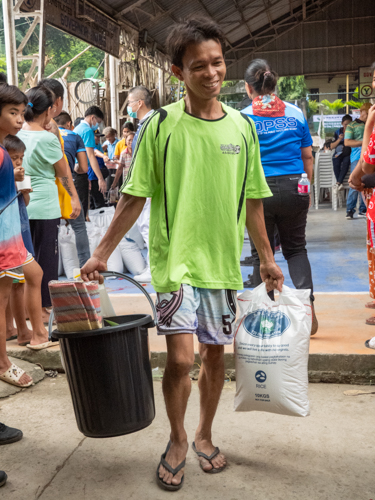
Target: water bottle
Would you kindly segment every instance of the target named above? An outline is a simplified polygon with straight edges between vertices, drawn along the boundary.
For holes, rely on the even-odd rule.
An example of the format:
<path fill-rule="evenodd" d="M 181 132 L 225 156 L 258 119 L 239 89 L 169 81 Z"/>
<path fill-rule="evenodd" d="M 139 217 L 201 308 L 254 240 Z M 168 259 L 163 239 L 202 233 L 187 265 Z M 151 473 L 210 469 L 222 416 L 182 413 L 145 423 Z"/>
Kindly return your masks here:
<path fill-rule="evenodd" d="M 310 181 L 309 181 L 306 173 L 302 173 L 301 177 L 298 182 L 298 193 L 301 194 L 309 194 L 310 192 Z"/>

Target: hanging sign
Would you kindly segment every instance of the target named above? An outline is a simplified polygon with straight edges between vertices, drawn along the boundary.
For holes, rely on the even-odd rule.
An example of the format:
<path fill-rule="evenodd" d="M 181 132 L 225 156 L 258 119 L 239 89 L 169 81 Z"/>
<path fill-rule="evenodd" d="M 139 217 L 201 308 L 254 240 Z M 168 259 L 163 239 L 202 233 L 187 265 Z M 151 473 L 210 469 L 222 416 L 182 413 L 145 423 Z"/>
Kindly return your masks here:
<path fill-rule="evenodd" d="M 375 96 L 375 91 L 372 86 L 373 78 L 373 70 L 371 70 L 371 67 L 359 67 L 359 83 L 358 87 L 359 99 L 374 98 Z"/>
<path fill-rule="evenodd" d="M 84 41 L 118 58 L 119 51 L 120 26 L 110 18 L 102 12 L 86 2 L 86 0 L 44 0 L 45 17 L 46 23 L 51 25 Z M 40 0 L 25 0 L 19 9 L 24 12 L 29 12 L 40 9 Z"/>

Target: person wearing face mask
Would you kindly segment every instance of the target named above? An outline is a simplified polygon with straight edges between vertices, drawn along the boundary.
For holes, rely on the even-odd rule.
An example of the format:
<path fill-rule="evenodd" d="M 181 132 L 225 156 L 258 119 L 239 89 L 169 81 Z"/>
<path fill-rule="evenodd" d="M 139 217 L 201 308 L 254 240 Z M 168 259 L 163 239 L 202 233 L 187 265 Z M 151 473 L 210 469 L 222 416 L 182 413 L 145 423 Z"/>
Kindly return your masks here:
<path fill-rule="evenodd" d="M 151 105 L 152 95 L 149 89 L 142 86 L 138 86 L 133 88 L 129 91 L 127 111 L 128 115 L 132 118 L 137 118 L 139 122 L 138 128 L 132 142 L 132 154 L 134 154 L 138 138 L 145 122 L 154 112 Z M 151 199 L 148 198 L 140 216 L 137 221 L 137 224 L 147 247 L 149 250 L 149 227 L 150 215 Z M 149 255 L 147 258 L 147 267 L 142 274 L 134 276 L 134 279 L 142 283 L 151 283 L 151 274 L 149 260 Z"/>
<path fill-rule="evenodd" d="M 138 127 L 135 136 L 133 140 L 132 147 L 134 153 L 138 137 L 143 126 L 148 117 L 151 116 L 154 111 L 151 104 L 152 96 L 150 90 L 143 86 L 137 86 L 130 89 L 128 97 L 127 112 L 130 118 L 138 119 L 139 121 Z"/>
<path fill-rule="evenodd" d="M 81 137 L 84 143 L 86 149 L 88 160 L 88 172 L 89 180 L 98 180 L 98 186 L 97 198 L 99 206 L 103 202 L 102 206 L 104 206 L 104 200 L 103 195 L 106 191 L 106 184 L 99 166 L 95 153 L 96 144 L 94 131 L 98 129 L 100 123 L 103 121 L 104 117 L 103 113 L 98 106 L 90 106 L 85 113 L 85 117 L 73 131 Z"/>

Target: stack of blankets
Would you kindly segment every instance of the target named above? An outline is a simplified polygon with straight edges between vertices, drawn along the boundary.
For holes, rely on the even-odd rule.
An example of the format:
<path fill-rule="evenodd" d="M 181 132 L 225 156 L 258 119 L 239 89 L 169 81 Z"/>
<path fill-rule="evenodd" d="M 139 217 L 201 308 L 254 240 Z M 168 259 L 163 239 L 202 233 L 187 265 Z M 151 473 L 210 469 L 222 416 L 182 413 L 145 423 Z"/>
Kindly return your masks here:
<path fill-rule="evenodd" d="M 99 292 L 99 286 L 97 282 L 70 281 L 49 281 L 49 288 L 53 310 L 57 325 L 58 330 L 62 332 L 72 332 L 92 330 L 97 329 L 102 327 L 102 322 Z"/>

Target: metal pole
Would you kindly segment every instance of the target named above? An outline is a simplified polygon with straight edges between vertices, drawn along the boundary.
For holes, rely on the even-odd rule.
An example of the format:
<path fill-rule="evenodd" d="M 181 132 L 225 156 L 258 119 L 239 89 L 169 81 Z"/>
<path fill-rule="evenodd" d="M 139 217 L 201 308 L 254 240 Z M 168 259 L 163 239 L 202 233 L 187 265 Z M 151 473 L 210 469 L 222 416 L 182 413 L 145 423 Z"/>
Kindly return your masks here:
<path fill-rule="evenodd" d="M 4 37 L 5 41 L 6 62 L 7 68 L 7 80 L 9 84 L 18 86 L 18 79 L 17 60 L 16 49 L 15 26 L 13 8 L 13 0 L 3 0 L 2 4 L 3 8 Z"/>
<path fill-rule="evenodd" d="M 165 105 L 165 101 L 164 82 L 164 71 L 161 69 L 159 69 L 158 72 L 158 77 L 159 75 L 158 81 L 159 79 L 159 103 L 160 107 L 161 107 Z"/>
<path fill-rule="evenodd" d="M 38 80 L 43 79 L 45 66 L 45 56 L 46 34 L 45 11 L 45 0 L 40 0 L 40 20 L 39 43 L 39 53 L 38 76 Z"/>
<path fill-rule="evenodd" d="M 118 77 L 117 66 L 117 59 L 113 56 L 109 55 L 109 60 L 110 85 L 111 118 L 111 125 L 114 129 L 118 130 L 118 116 L 117 95 L 117 81 Z"/>
<path fill-rule="evenodd" d="M 350 101 L 349 100 L 349 76 L 347 73 L 346 78 L 346 102 Z M 349 112 L 349 105 L 346 105 L 346 114 L 350 113 Z"/>

